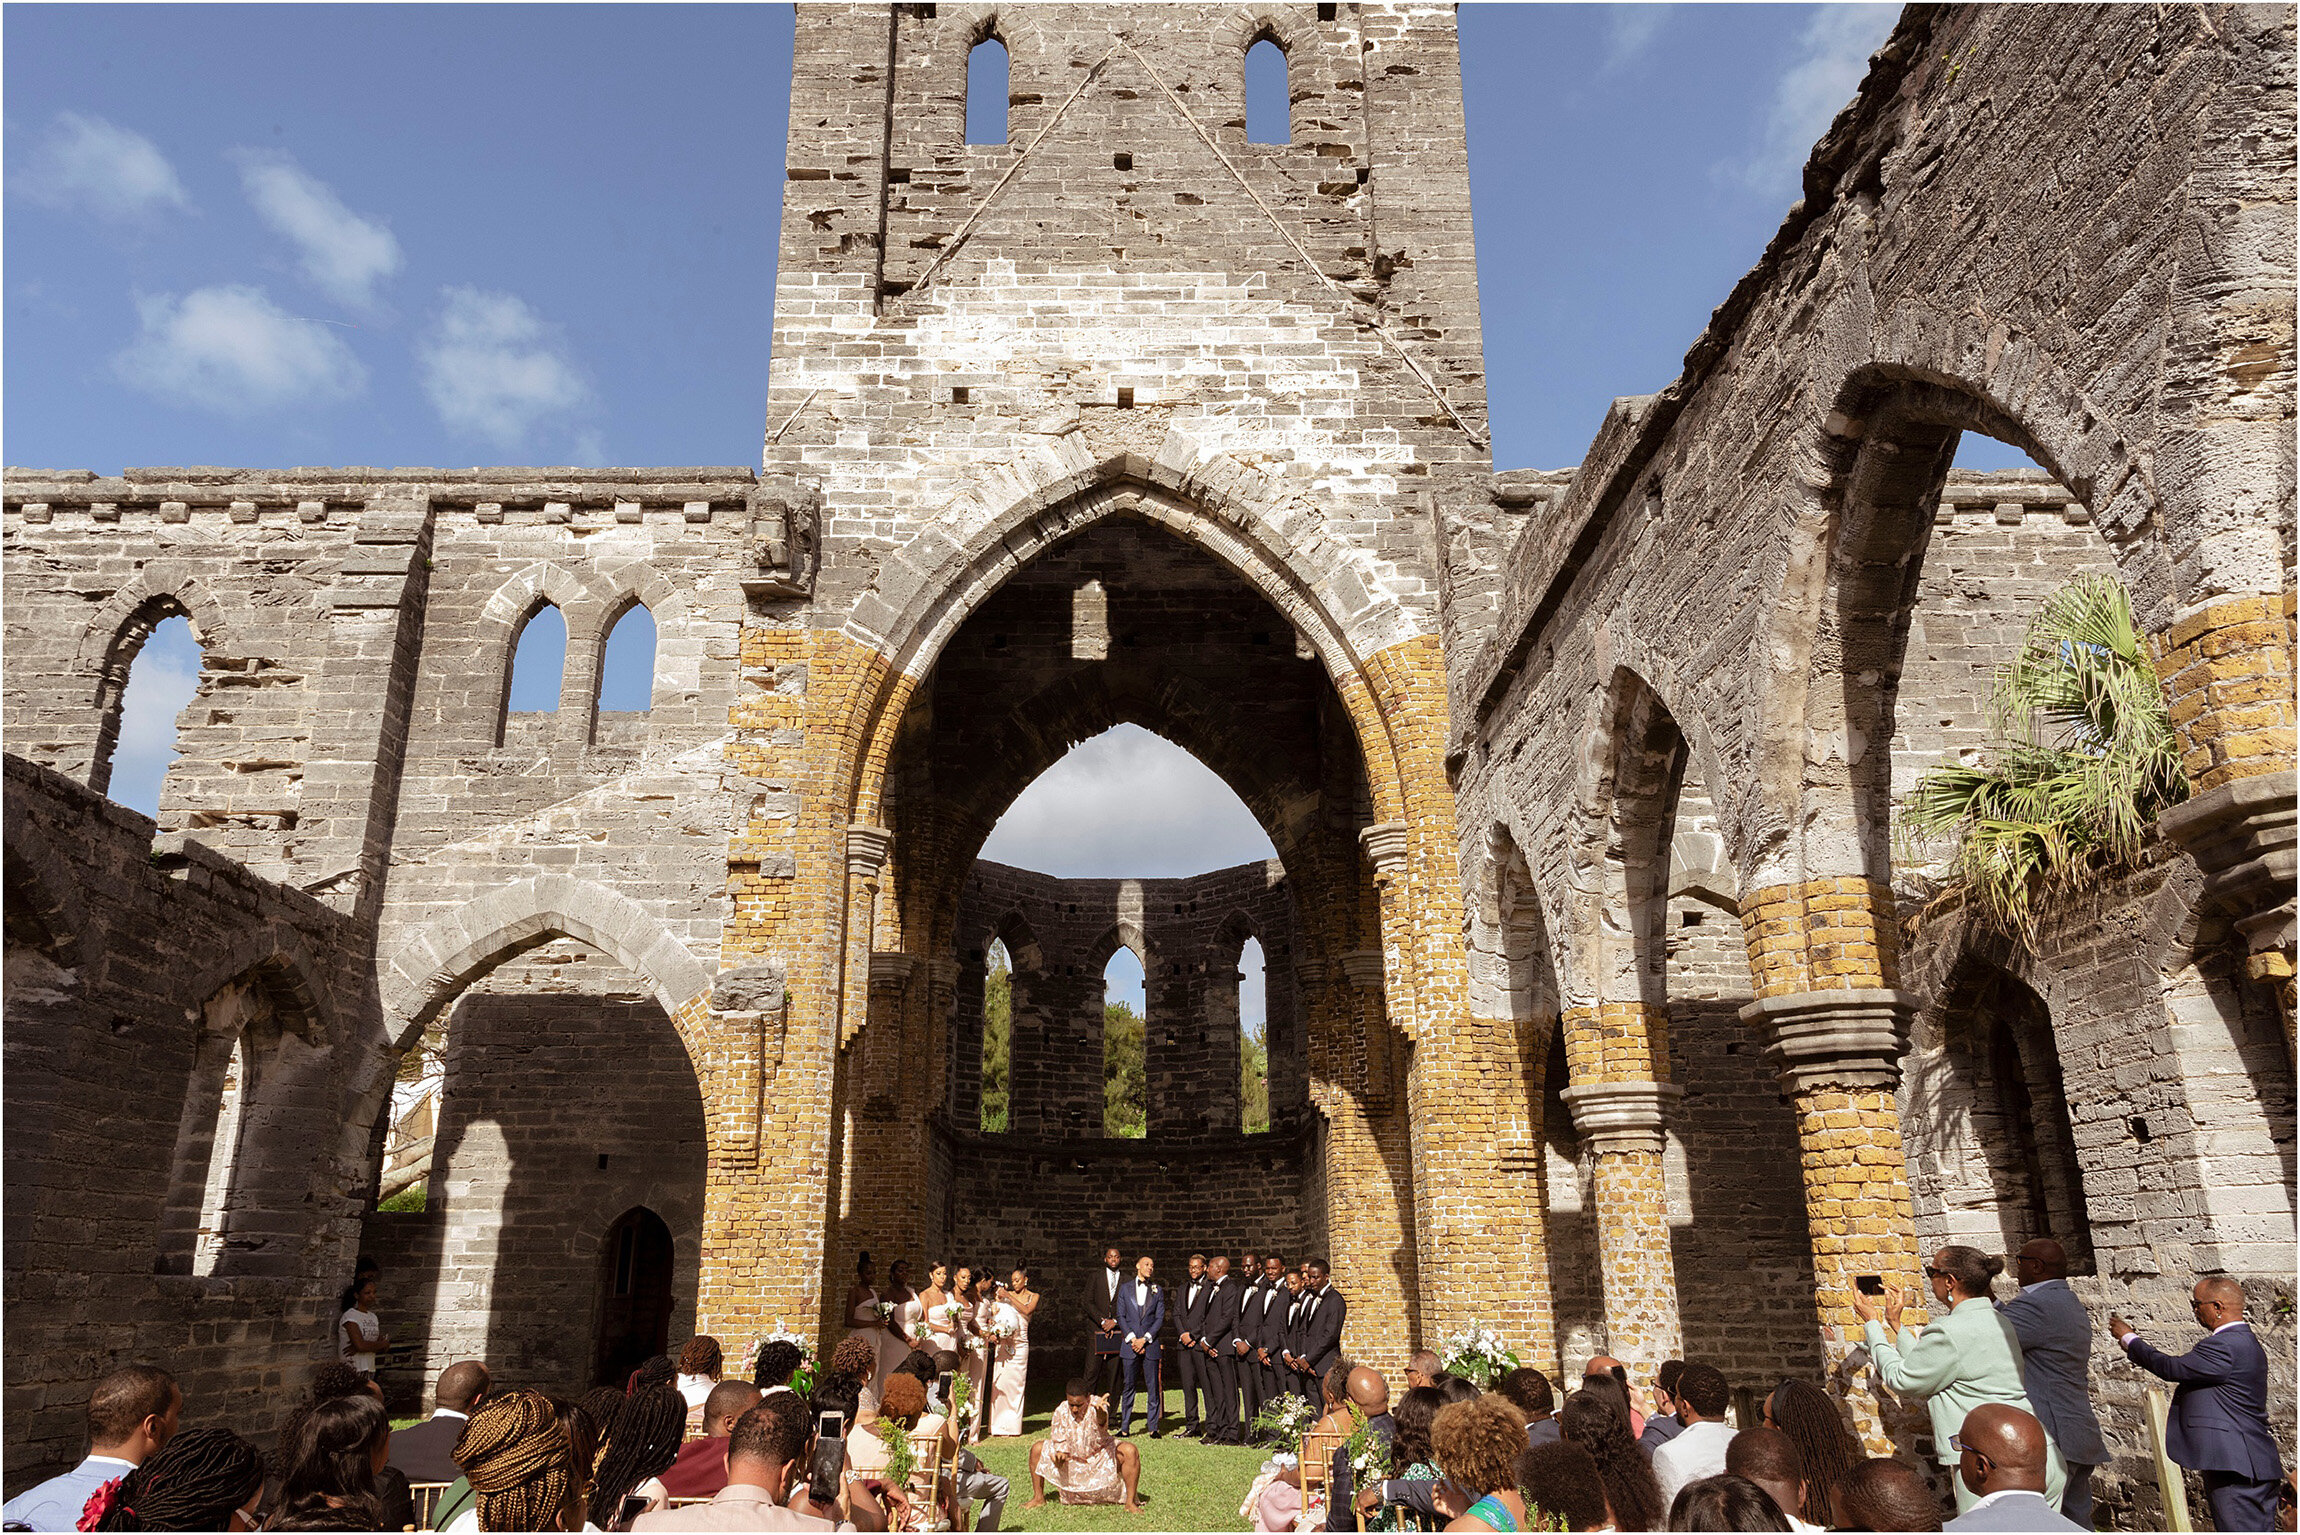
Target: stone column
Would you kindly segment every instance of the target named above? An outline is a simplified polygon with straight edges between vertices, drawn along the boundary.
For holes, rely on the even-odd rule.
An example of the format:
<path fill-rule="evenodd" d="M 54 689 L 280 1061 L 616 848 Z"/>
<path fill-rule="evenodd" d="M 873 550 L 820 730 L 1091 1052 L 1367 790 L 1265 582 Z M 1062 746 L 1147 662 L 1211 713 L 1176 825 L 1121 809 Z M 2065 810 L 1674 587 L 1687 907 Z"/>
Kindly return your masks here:
<path fill-rule="evenodd" d="M 2195 858 L 2205 875 L 2204 903 L 2227 914 L 2246 943 L 2246 975 L 2274 990 L 2290 1046 L 2295 1027 L 2295 881 L 2300 865 L 2295 853 L 2296 796 L 2300 796 L 2300 774 L 2287 770 L 2233 779 L 2162 812 L 2158 822 L 2161 832 Z"/>
<path fill-rule="evenodd" d="M 1390 1031 L 1385 1009 L 1383 952 L 1379 950 L 1357 950 L 1340 955 L 1340 966 L 1350 985 L 1356 1038 L 1361 1054 L 1363 1074 L 1363 1098 L 1370 1112 L 1386 1112 L 1393 1104 L 1397 1083 L 1390 1050 Z"/>
<path fill-rule="evenodd" d="M 1829 1387 L 1847 1400 L 1871 1453 L 1886 1454 L 1911 1440 L 1917 1425 L 1899 1406 L 1886 1407 L 1870 1389 L 1868 1374 L 1849 1375 L 1843 1367 L 1862 1330 L 1851 1306 L 1859 1276 L 1876 1275 L 1911 1298 L 1905 1324 L 1922 1323 L 1927 1292 L 1922 1282 L 1904 1150 L 1895 1094 L 1916 1000 L 1899 991 L 1890 888 L 1862 878 L 1835 878 L 1757 889 L 1742 898 L 1742 916 L 1757 999 L 1740 1013 L 1761 1035 L 1795 1111 L 1812 1251 L 1818 1323 L 1831 1374 Z"/>
<path fill-rule="evenodd" d="M 1581 1141 L 1593 1160 L 1593 1197 L 1609 1353 L 1653 1362 L 1682 1355 L 1682 1332 L 1676 1292 L 1663 1165 L 1665 1106 L 1682 1094 L 1674 1084 L 1642 1076 L 1640 1069 L 1662 1076 L 1668 1071 L 1667 1010 L 1641 1003 L 1610 1003 L 1566 1010 L 1569 1061 L 1579 1040 L 1599 1044 L 1607 1053 L 1597 1062 L 1573 1061 L 1576 1084 L 1561 1092 Z"/>

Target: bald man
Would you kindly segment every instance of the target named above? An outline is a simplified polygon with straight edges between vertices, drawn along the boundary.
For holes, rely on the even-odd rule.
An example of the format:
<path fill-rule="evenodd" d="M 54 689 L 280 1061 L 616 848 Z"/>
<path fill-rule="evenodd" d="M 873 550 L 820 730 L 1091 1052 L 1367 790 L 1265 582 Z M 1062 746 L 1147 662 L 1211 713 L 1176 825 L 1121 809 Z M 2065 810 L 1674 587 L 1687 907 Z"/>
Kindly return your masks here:
<path fill-rule="evenodd" d="M 2090 1398 L 2088 1364 L 2093 1332 L 2087 1311 L 2066 1282 L 2069 1264 L 2061 1243 L 2042 1237 L 2023 1246 L 2014 1259 L 2019 1292 L 1997 1307 L 2019 1338 L 2025 1395 L 2065 1462 L 2066 1484 L 2059 1510 L 2081 1528 L 2092 1528 L 2093 1499 L 2090 1482 L 2094 1468 L 2110 1460 Z"/>
<path fill-rule="evenodd" d="M 1959 1454 L 1957 1475 L 1976 1500 L 1942 1528 L 1946 1531 L 2081 1531 L 2087 1528 L 2063 1516 L 2045 1497 L 2048 1450 L 2045 1430 L 2037 1418 L 2019 1409 L 1995 1403 L 1978 1406 L 1967 1415 L 1953 1445 Z"/>
<path fill-rule="evenodd" d="M 2109 1330 L 2135 1364 L 2176 1385 L 2168 1425 L 2167 1450 L 2174 1463 L 2201 1472 L 2216 1528 L 2225 1531 L 2269 1531 L 2276 1528 L 2276 1488 L 2283 1475 L 2279 1453 L 2266 1414 L 2268 1362 L 2263 1347 L 2244 1318 L 2245 1300 L 2240 1286 L 2232 1278 L 2214 1277 L 2198 1281 L 2192 1291 L 2192 1314 L 2209 1333 L 2187 1354 L 2171 1357 L 2146 1342 L 2117 1313 L 2110 1314 Z"/>
<path fill-rule="evenodd" d="M 1368 1431 L 1386 1447 L 1394 1445 L 1398 1426 L 1389 1411 L 1389 1390 L 1384 1375 L 1370 1367 L 1356 1366 L 1348 1372 L 1346 1389 L 1350 1402 L 1365 1419 Z M 1330 1531 L 1352 1531 L 1358 1527 L 1354 1508 L 1353 1473 L 1344 1448 L 1336 1448 L 1332 1458 L 1328 1514 L 1324 1528 Z"/>

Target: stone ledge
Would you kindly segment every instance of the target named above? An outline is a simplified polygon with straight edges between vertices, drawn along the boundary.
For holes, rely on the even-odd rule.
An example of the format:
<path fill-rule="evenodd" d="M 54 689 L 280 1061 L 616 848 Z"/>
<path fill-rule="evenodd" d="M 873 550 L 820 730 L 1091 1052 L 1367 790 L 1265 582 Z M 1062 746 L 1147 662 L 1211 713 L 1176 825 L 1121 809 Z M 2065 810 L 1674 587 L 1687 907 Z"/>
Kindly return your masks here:
<path fill-rule="evenodd" d="M 1921 1000 L 1912 994 L 1892 989 L 1849 989 L 1838 991 L 1810 991 L 1760 998 L 1739 1009 L 1740 1018 L 1767 1033 L 1766 1054 L 1780 1072 L 1784 1090 L 1794 1095 L 1828 1089 L 1896 1089 L 1909 1042 L 1911 1021 Z"/>

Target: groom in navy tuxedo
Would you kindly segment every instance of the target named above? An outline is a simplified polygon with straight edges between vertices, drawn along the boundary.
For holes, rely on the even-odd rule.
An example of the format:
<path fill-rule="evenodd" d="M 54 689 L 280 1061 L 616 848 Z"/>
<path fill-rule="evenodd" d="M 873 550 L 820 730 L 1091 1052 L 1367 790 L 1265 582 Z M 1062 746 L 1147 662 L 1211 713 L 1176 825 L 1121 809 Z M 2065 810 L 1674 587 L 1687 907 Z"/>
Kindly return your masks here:
<path fill-rule="evenodd" d="M 1119 1438 L 1129 1437 L 1137 1387 L 1147 1388 L 1147 1424 L 1151 1438 L 1160 1437 L 1162 1414 L 1162 1387 L 1159 1334 L 1165 1321 L 1165 1299 L 1161 1287 L 1153 1280 L 1154 1260 L 1146 1254 L 1137 1259 L 1135 1278 L 1121 1284 L 1116 1298 L 1123 1385 Z"/>

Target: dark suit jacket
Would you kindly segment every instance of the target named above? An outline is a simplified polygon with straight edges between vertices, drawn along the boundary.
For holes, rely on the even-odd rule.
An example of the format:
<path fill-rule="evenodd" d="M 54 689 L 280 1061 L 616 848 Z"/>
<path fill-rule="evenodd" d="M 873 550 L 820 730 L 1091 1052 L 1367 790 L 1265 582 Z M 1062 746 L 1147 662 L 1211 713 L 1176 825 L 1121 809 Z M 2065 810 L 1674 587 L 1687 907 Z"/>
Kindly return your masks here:
<path fill-rule="evenodd" d="M 1138 1308 L 1134 1299 L 1135 1278 L 1128 1276 L 1119 1286 L 1116 1311 L 1121 1339 L 1128 1335 L 1145 1336 L 1149 1340 L 1143 1352 L 1144 1358 L 1156 1358 L 1160 1351 L 1159 1335 L 1165 1322 L 1166 1302 L 1162 1286 L 1153 1280 L 1147 1287 L 1147 1304 Z M 1131 1353 L 1131 1348 L 1125 1348 L 1121 1353 Z"/>
<path fill-rule="evenodd" d="M 1190 1334 L 1194 1342 L 1203 1334 L 1215 1287 L 1212 1277 L 1209 1273 L 1196 1281 L 1186 1277 L 1179 1282 L 1175 1296 L 1177 1332 Z M 1190 1299 L 1193 1286 L 1197 1289 L 1195 1303 Z"/>
<path fill-rule="evenodd" d="M 1287 1314 L 1287 1302 L 1283 1286 L 1264 1285 L 1245 1314 L 1247 1334 L 1255 1348 L 1269 1350 L 1273 1365 L 1277 1364 L 1277 1350 L 1283 1345 L 1284 1325 Z"/>
<path fill-rule="evenodd" d="M 2164 1379 L 2177 1383 L 2169 1418 L 2167 1452 L 2176 1464 L 2202 1471 L 2224 1471 L 2255 1480 L 2272 1480 L 2282 1477 L 2279 1453 L 2265 1414 L 2268 1372 L 2266 1354 L 2249 1324 L 2238 1324 L 2204 1338 L 2186 1355 L 2170 1356 L 2137 1337 L 2127 1352 L 2135 1363 Z"/>
<path fill-rule="evenodd" d="M 1336 1447 L 1331 1459 L 1326 1529 L 1330 1531 L 1348 1531 L 1356 1528 L 1354 1508 L 1355 1489 L 1354 1476 L 1347 1462 L 1347 1448 Z M 1366 1419 L 1368 1431 L 1387 1446 L 1395 1446 L 1398 1428 L 1393 1416 L 1386 1411 Z"/>
<path fill-rule="evenodd" d="M 1233 1357 L 1232 1341 L 1236 1334 L 1239 1318 L 1239 1287 L 1234 1280 L 1225 1277 L 1212 1294 L 1203 1319 L 1203 1334 L 1205 1342 L 1210 1345 L 1223 1357 Z"/>
<path fill-rule="evenodd" d="M 1298 1295 L 1290 1293 L 1278 1303 L 1285 1309 L 1285 1316 L 1278 1329 L 1278 1347 L 1298 1358 L 1304 1357 L 1306 1342 L 1301 1316 L 1307 1299 L 1306 1294 Z M 1273 1349 L 1273 1358 L 1277 1357 L 1278 1349 Z"/>
<path fill-rule="evenodd" d="M 468 1418 L 435 1416 L 420 1424 L 392 1433 L 387 1464 L 402 1471 L 409 1482 L 449 1483 L 463 1474 L 451 1458 L 452 1450 L 468 1422 Z"/>
<path fill-rule="evenodd" d="M 1315 1311 L 1303 1324 L 1303 1345 L 1297 1351 L 1321 1378 L 1341 1357 L 1343 1332 L 1346 1320 L 1346 1301 L 1341 1292 L 1329 1283 L 1318 1300 Z"/>
<path fill-rule="evenodd" d="M 1107 1289 L 1108 1270 L 1098 1266 L 1093 1271 L 1082 1293 L 1095 1352 L 1116 1353 L 1118 1340 L 1117 1335 L 1105 1334 L 1100 1330 L 1100 1322 L 1117 1316 L 1114 1299 Z M 1133 1276 L 1121 1272 L 1120 1289 L 1131 1282 Z"/>

